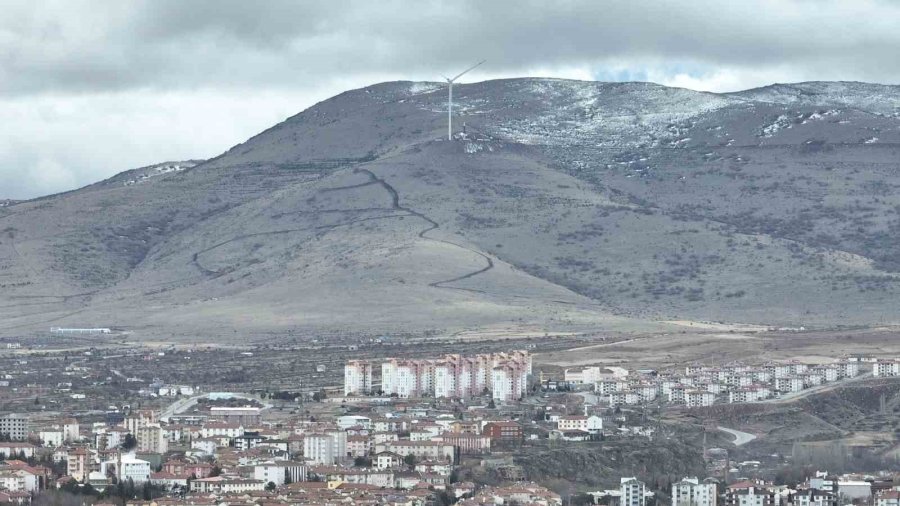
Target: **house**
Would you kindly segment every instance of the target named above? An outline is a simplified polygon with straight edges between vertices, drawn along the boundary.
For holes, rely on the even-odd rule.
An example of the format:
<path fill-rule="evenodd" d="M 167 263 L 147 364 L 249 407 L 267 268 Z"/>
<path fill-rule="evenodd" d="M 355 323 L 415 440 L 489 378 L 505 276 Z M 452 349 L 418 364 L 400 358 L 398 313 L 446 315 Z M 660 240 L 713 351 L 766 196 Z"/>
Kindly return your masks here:
<path fill-rule="evenodd" d="M 388 451 L 381 451 L 383 452 L 376 453 L 373 462 L 374 467 L 378 469 L 388 469 L 400 467 L 403 463 L 403 457 L 396 453 Z"/>

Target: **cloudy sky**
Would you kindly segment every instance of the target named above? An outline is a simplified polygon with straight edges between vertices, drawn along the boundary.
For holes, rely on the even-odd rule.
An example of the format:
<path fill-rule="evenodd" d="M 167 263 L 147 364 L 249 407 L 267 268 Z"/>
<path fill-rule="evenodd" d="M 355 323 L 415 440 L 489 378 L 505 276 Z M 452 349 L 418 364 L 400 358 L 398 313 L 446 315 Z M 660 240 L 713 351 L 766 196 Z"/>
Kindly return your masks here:
<path fill-rule="evenodd" d="M 812 80 L 857 80 L 899 84 L 900 2 L 889 0 L 645 0 L 555 0 L 352 1 L 112 0 L 1 0 L 0 29 L 0 198 L 27 198 L 82 186 L 123 170 L 167 160 L 210 157 L 314 103 L 345 90 L 387 80 L 435 80 L 484 58 L 489 62 L 468 77 L 470 81 L 523 75 L 605 80 L 643 80 L 701 90 L 731 91 L 780 82 Z"/>

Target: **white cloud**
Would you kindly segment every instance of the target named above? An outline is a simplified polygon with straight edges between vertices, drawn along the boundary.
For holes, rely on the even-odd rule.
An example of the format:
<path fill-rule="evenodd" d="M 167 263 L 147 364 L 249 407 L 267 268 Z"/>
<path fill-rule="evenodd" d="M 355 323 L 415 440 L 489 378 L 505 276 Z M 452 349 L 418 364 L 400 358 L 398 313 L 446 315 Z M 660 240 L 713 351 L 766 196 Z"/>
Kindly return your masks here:
<path fill-rule="evenodd" d="M 489 63 L 464 79 L 468 82 L 501 77 L 537 76 L 582 79 L 637 79 L 707 91 L 732 91 L 779 82 L 807 80 L 863 80 L 889 83 L 900 81 L 900 68 L 891 65 L 900 42 L 900 4 L 886 0 L 749 0 L 731 3 L 714 0 L 648 0 L 636 8 L 631 0 L 544 2 L 536 0 L 473 0 L 420 2 L 351 0 L 342 3 L 271 0 L 264 3 L 235 0 L 136 0 L 132 2 L 90 2 L 79 0 L 5 1 L 0 31 L 0 197 L 23 198 L 86 184 L 123 170 L 171 159 L 210 157 L 314 103 L 345 90 L 391 79 L 432 80 L 486 57 Z"/>

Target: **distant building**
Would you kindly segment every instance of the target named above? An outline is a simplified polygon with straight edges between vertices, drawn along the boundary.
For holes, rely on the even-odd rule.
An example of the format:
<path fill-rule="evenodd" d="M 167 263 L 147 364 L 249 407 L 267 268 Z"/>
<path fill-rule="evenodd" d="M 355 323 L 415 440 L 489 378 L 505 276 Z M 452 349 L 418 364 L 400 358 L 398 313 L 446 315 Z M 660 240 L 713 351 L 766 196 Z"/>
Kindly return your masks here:
<path fill-rule="evenodd" d="M 24 415 L 12 413 L 0 417 L 0 434 L 7 435 L 12 441 L 23 441 L 27 439 L 29 428 L 29 419 Z"/>
<path fill-rule="evenodd" d="M 895 359 L 891 360 L 879 360 L 873 364 L 873 376 L 878 377 L 887 377 L 900 376 L 900 360 Z"/>
<path fill-rule="evenodd" d="M 110 328 L 69 328 L 51 327 L 50 331 L 51 335 L 100 335 L 113 333 Z"/>
<path fill-rule="evenodd" d="M 494 400 L 501 403 L 516 400 L 524 396 L 527 389 L 527 376 L 532 372 L 532 360 L 528 351 L 513 351 L 508 353 L 479 354 L 471 356 L 446 355 L 438 359 L 388 359 L 381 363 L 381 388 L 384 394 L 405 398 L 427 395 L 448 398 L 466 398 L 479 395 L 486 391 L 490 391 Z M 366 384 L 368 371 L 357 361 L 351 361 L 345 369 L 345 392 L 353 392 Z"/>
<path fill-rule="evenodd" d="M 355 394 L 364 394 L 371 393 L 372 389 L 373 366 L 371 362 L 362 360 L 351 360 L 345 366 L 344 395 Z"/>
<path fill-rule="evenodd" d="M 493 441 L 499 442 L 516 443 L 521 443 L 524 437 L 524 432 L 521 425 L 513 421 L 499 421 L 497 422 L 488 422 L 482 429 L 482 434 L 488 437 Z"/>

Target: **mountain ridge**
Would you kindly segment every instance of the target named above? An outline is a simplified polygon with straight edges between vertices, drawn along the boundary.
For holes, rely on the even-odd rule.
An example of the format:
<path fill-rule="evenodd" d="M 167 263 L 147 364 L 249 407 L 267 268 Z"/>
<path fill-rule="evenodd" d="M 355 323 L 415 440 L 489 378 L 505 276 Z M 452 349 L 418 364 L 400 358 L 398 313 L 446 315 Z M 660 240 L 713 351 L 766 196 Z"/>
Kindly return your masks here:
<path fill-rule="evenodd" d="M 125 172 L 79 190 L 0 208 L 0 333 L 39 332 L 51 322 L 113 325 L 148 335 L 230 337 L 235 331 L 268 337 L 321 332 L 436 334 L 476 329 L 583 331 L 642 331 L 662 328 L 660 320 L 687 319 L 820 327 L 889 324 L 884 315 L 896 314 L 898 248 L 889 240 L 900 225 L 894 196 L 900 103 L 898 86 L 798 83 L 810 90 L 831 90 L 810 101 L 758 89 L 738 93 L 784 100 L 784 104 L 640 83 L 605 83 L 542 79 L 514 79 L 459 85 L 455 141 L 441 140 L 446 130 L 445 89 L 436 83 L 390 82 L 346 92 L 313 106 L 206 161 L 168 162 Z M 874 91 L 896 95 L 876 102 Z"/>

